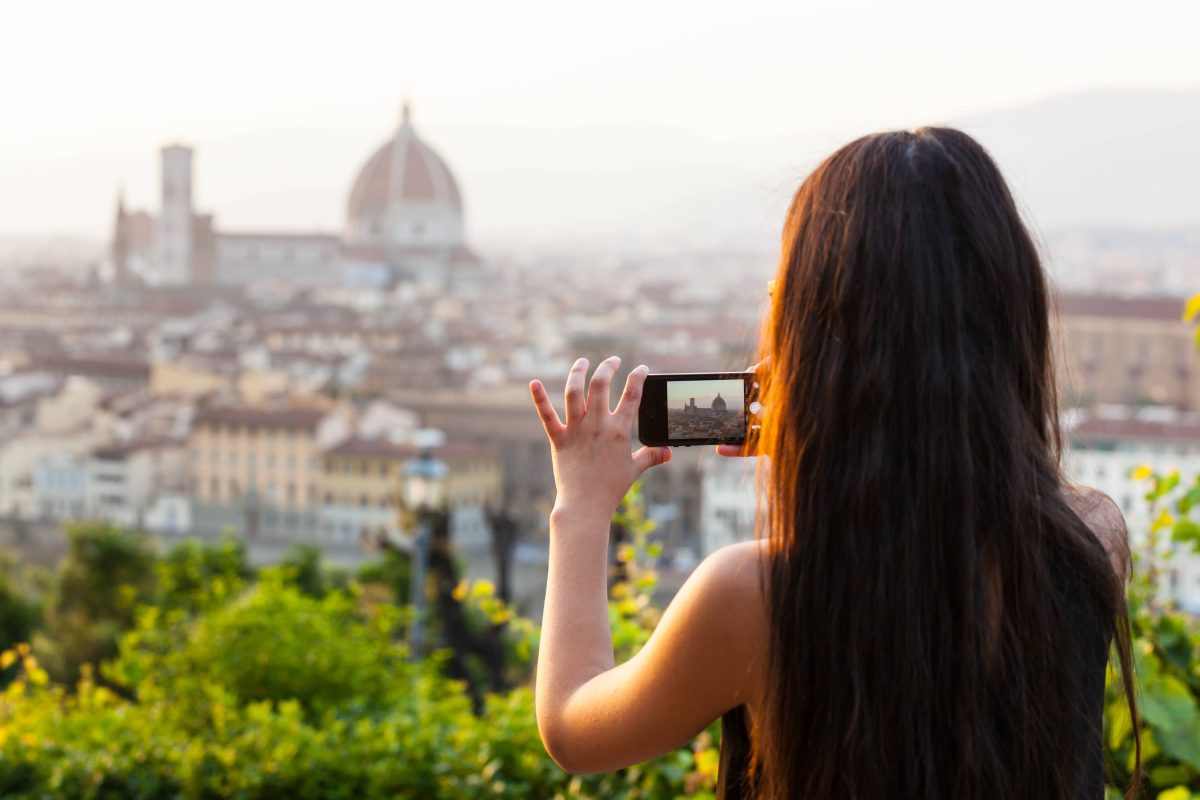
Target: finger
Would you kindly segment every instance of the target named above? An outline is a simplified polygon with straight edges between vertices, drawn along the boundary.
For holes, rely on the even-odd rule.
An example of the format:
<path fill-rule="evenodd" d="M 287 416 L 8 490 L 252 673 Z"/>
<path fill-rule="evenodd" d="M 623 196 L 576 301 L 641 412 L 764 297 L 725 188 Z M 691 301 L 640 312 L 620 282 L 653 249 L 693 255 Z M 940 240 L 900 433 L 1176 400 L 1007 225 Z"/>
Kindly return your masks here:
<path fill-rule="evenodd" d="M 530 389 L 534 404 L 547 435 L 551 442 L 555 442 L 565 429 L 554 407 L 544 386 L 540 381 L 535 380 L 530 383 Z"/>
<path fill-rule="evenodd" d="M 620 416 L 625 416 L 631 422 L 636 418 L 642 395 L 643 387 L 649 369 L 644 365 L 640 365 L 629 373 L 623 393 L 614 414 Z"/>
<path fill-rule="evenodd" d="M 747 457 L 749 454 L 743 445 L 725 444 L 717 444 L 716 451 L 719 456 L 735 458 L 738 457 Z"/>
<path fill-rule="evenodd" d="M 588 393 L 588 403 L 595 410 L 602 408 L 606 411 L 611 411 L 610 387 L 613 377 L 620 364 L 620 357 L 612 356 L 603 361 L 596 369 L 591 380 Z"/>
<path fill-rule="evenodd" d="M 668 447 L 656 447 L 644 446 L 633 453 L 632 457 L 638 476 L 652 467 L 671 461 L 672 453 Z"/>
<path fill-rule="evenodd" d="M 586 412 L 586 399 L 584 391 L 584 384 L 588 362 L 587 358 L 578 358 L 569 372 L 564 392 L 566 422 L 568 426 L 581 420 Z"/>

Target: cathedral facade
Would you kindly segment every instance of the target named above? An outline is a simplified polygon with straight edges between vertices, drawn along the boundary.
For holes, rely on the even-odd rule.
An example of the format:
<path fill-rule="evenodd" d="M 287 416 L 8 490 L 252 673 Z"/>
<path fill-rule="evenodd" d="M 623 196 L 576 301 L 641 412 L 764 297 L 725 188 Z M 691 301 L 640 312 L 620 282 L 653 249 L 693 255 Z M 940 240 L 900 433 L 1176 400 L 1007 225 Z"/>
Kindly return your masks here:
<path fill-rule="evenodd" d="M 213 215 L 197 213 L 193 206 L 193 149 L 178 143 L 161 148 L 161 194 L 158 214 L 127 210 L 119 199 L 111 255 L 113 280 L 120 284 L 141 282 L 158 285 L 246 285 L 267 281 L 281 281 L 310 286 L 346 284 L 381 288 L 404 280 L 443 289 L 476 282 L 481 263 L 466 243 L 462 197 L 456 179 L 443 159 L 415 132 L 408 104 L 404 105 L 398 129 L 367 160 L 351 184 L 344 230 L 340 233 L 224 232 L 215 227 Z"/>

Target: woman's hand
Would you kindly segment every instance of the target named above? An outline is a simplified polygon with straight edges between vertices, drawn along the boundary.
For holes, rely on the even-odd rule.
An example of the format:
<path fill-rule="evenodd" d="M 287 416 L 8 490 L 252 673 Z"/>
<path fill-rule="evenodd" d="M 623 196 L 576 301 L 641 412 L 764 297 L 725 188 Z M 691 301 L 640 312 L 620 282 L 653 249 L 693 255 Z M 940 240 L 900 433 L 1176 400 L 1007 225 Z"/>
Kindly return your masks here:
<path fill-rule="evenodd" d="M 636 478 L 650 467 L 670 461 L 671 451 L 664 447 L 643 447 L 631 454 L 631 430 L 636 417 L 648 368 L 642 365 L 630 372 L 624 391 L 615 411 L 610 411 L 610 386 L 621 360 L 614 356 L 605 360 L 596 368 L 589 385 L 585 384 L 588 360 L 579 358 L 570 370 L 565 387 L 565 424 L 560 419 L 542 383 L 536 380 L 529 384 L 533 400 L 551 445 L 553 466 L 557 490 L 555 510 L 573 515 L 597 516 L 607 520 L 614 512 Z"/>
<path fill-rule="evenodd" d="M 755 457 L 760 455 L 756 446 L 741 444 L 717 444 L 716 449 L 717 455 L 725 457 Z M 764 411 L 763 407 L 756 399 L 750 405 L 748 410 L 752 416 L 761 419 Z M 758 372 L 760 368 L 765 368 L 769 363 L 770 357 L 748 368 L 746 372 Z M 759 387 L 758 383 L 754 383 L 756 397 Z"/>

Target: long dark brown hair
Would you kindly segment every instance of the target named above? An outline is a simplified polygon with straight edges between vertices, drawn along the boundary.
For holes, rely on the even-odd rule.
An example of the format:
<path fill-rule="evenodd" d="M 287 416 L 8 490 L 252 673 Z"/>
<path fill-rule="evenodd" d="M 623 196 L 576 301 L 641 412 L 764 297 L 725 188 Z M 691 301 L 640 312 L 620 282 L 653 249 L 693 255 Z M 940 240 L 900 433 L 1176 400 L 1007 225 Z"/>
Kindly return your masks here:
<path fill-rule="evenodd" d="M 1046 283 L 1037 252 L 997 166 L 979 144 L 957 129 L 929 128 L 864 137 L 834 153 L 799 186 L 786 220 L 782 257 L 763 339 L 765 417 L 759 445 L 767 459 L 763 531 L 770 544 L 765 574 L 771 635 L 767 693 L 752 760 L 758 796 L 770 798 L 1069 798 L 1083 779 L 1084 756 L 1075 725 L 1083 700 L 1077 668 L 1064 652 L 1069 623 L 1061 578 L 1069 574 L 1098 610 L 1115 641 L 1128 705 L 1136 722 L 1127 613 L 1122 585 L 1104 548 L 1064 498 Z"/>

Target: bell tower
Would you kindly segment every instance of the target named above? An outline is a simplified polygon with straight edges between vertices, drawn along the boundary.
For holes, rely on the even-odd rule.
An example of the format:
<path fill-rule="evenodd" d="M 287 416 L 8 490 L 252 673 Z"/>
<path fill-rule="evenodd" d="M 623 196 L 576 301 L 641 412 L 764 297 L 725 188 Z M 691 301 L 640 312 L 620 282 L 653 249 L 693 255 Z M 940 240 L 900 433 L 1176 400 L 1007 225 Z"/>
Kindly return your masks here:
<path fill-rule="evenodd" d="M 161 206 L 157 227 L 156 266 L 163 283 L 178 285 L 189 283 L 192 278 L 192 263 L 193 193 L 192 186 L 193 166 L 193 149 L 183 145 L 168 145 L 161 149 Z"/>

